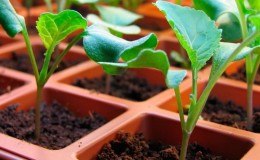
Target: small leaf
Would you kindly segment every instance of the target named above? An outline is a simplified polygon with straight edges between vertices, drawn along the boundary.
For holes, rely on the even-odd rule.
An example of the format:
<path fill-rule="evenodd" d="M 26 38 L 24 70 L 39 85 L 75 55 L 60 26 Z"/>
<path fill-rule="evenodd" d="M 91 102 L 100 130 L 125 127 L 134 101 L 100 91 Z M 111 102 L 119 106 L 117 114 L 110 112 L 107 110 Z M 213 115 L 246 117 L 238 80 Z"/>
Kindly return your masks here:
<path fill-rule="evenodd" d="M 16 13 L 9 0 L 2 0 L 0 4 L 0 23 L 4 29 L 10 37 L 14 37 L 17 34 L 23 30 L 24 18 L 20 16 Z"/>
<path fill-rule="evenodd" d="M 212 65 L 210 77 L 211 77 L 215 74 L 222 64 L 224 64 L 228 59 L 231 56 L 232 52 L 241 44 L 237 43 L 238 44 L 232 43 L 222 42 L 220 45 L 219 49 L 216 52 L 213 57 L 213 63 Z M 260 46 L 252 48 L 246 47 L 235 57 L 234 61 L 240 60 L 245 58 L 248 55 L 252 53 L 260 53 Z"/>
<path fill-rule="evenodd" d="M 44 44 L 47 49 L 52 45 L 56 45 L 70 34 L 75 31 L 79 29 L 85 29 L 87 25 L 87 23 L 85 19 L 77 12 L 72 10 L 66 10 L 64 11 L 63 11 L 58 14 L 47 13 L 43 13 L 39 18 L 39 21 L 37 21 L 37 28 L 40 36 Z"/>
<path fill-rule="evenodd" d="M 102 26 L 92 25 L 86 30 L 87 34 L 83 38 L 83 45 L 86 52 L 91 59 L 97 62 L 117 62 L 121 56 L 123 60 L 127 61 L 132 59 L 135 58 L 140 51 L 145 48 L 155 48 L 157 44 L 157 38 L 154 34 L 150 34 L 144 37 L 134 41 L 127 41 L 123 39 L 117 37 L 113 35 L 107 30 L 101 27 Z"/>
<path fill-rule="evenodd" d="M 198 70 L 202 68 L 206 63 L 213 55 L 214 52 L 218 47 L 221 35 L 221 31 L 216 28 L 215 22 L 210 20 L 208 16 L 202 11 L 197 11 L 191 8 L 179 6 L 168 2 L 162 1 L 157 1 L 156 6 L 165 14 L 166 18 L 171 26 L 175 32 L 178 39 L 182 46 L 186 49 L 193 68 Z"/>
<path fill-rule="evenodd" d="M 187 72 L 184 70 L 169 70 L 167 74 L 166 81 L 166 85 L 167 83 L 168 88 L 172 88 L 174 89 L 178 87 L 184 79 L 186 76 Z"/>
<path fill-rule="evenodd" d="M 142 18 L 143 17 L 139 15 L 134 13 L 118 7 L 104 6 L 97 5 L 97 8 L 99 12 L 101 17 L 104 21 L 109 23 L 112 24 L 121 26 L 125 26 L 129 25 L 138 19 Z"/>
<path fill-rule="evenodd" d="M 127 62 L 117 63 L 100 62 L 99 64 L 101 64 L 106 73 L 116 75 L 121 73 L 124 71 L 128 68 L 151 68 L 160 70 L 165 76 L 165 81 L 168 87 L 170 88 L 174 88 L 178 87 L 186 75 L 186 71 L 180 70 L 182 71 L 174 71 L 169 69 L 170 67 L 166 53 L 163 51 L 158 50 L 158 51 L 153 50 L 149 49 L 144 49 L 139 53 L 137 57 Z"/>
<path fill-rule="evenodd" d="M 101 64 L 106 72 L 110 74 L 120 74 L 124 69 L 122 68 L 152 68 L 160 70 L 165 75 L 166 75 L 170 66 L 168 61 L 167 56 L 165 52 L 159 50 L 157 51 L 150 49 L 145 49 L 140 52 L 139 53 L 137 57 L 133 59 L 126 62 L 118 63 L 99 62 L 99 64 Z"/>
<path fill-rule="evenodd" d="M 106 27 L 118 32 L 125 34 L 136 34 L 140 33 L 141 30 L 140 27 L 139 27 L 135 25 L 125 26 L 114 25 L 106 22 L 100 19 L 99 17 L 94 14 L 88 14 L 87 19 L 89 21 L 93 23 L 94 24 L 98 24 Z"/>

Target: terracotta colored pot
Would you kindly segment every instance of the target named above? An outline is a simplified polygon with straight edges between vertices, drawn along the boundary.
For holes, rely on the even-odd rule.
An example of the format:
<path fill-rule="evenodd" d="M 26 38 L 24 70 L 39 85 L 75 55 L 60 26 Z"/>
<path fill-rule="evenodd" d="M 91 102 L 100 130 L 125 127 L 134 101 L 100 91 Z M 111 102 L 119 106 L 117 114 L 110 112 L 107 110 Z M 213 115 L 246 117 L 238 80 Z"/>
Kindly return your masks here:
<path fill-rule="evenodd" d="M 71 91 L 63 87 L 58 84 L 53 83 L 49 83 L 49 85 L 44 89 L 43 94 L 43 98 L 47 103 L 51 103 L 51 101 L 55 100 L 67 107 L 70 111 L 79 116 L 89 115 L 89 111 L 93 111 L 99 113 L 105 117 L 109 121 L 111 121 L 121 114 L 127 111 L 127 106 L 122 105 L 114 103 L 110 101 L 102 100 L 96 97 L 92 96 L 79 92 Z M 12 153 L 12 152 L 19 156 L 31 159 L 43 160 L 71 159 L 70 157 L 73 156 L 74 152 L 80 150 L 80 145 L 83 144 L 88 143 L 88 141 L 84 141 L 85 137 L 82 138 L 68 146 L 62 149 L 58 150 L 51 150 L 40 147 L 8 136 L 0 133 L 1 142 L 0 147 L 6 151 Z M 36 92 L 35 84 L 27 88 L 23 95 L 13 98 L 7 102 L 1 102 L 0 107 L 2 109 L 11 104 L 19 103 L 18 111 L 21 110 L 26 110 L 35 104 Z M 94 140 L 98 134 L 94 133 L 95 131 L 89 134 Z M 104 128 L 112 127 L 109 123 L 107 127 L 105 123 Z"/>
<path fill-rule="evenodd" d="M 95 159 L 98 153 L 104 144 L 115 138 L 116 133 L 119 131 L 123 131 L 133 133 L 140 132 L 144 133 L 146 139 L 160 141 L 166 144 L 180 145 L 181 141 L 181 130 L 179 121 L 176 114 L 164 111 L 159 109 L 155 107 L 156 108 L 148 108 L 141 110 L 136 110 L 135 114 L 130 117 L 125 117 L 125 120 L 119 123 L 117 127 L 110 130 L 103 134 L 103 137 L 100 137 L 100 139 L 92 143 L 79 152 L 75 153 L 78 160 L 91 160 Z M 190 142 L 197 142 L 203 146 L 210 149 L 213 154 L 225 156 L 229 159 L 254 159 L 256 158 L 254 154 L 258 153 L 259 145 L 254 141 L 260 138 L 253 134 L 244 135 L 241 133 L 237 134 L 237 132 L 231 130 L 227 130 L 227 128 L 218 126 L 217 127 L 211 126 L 207 126 L 207 123 L 199 122 L 191 138 Z"/>

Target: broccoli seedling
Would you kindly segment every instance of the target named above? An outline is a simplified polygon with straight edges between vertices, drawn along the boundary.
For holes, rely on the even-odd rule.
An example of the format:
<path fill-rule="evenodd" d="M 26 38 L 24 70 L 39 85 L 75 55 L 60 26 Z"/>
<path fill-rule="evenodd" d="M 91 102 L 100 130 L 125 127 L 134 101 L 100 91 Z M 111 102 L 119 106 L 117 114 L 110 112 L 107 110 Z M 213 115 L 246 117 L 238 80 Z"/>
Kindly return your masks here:
<path fill-rule="evenodd" d="M 174 89 L 177 101 L 182 131 L 182 139 L 180 159 L 185 160 L 189 139 L 194 129 L 209 95 L 212 89 L 230 62 L 234 60 L 238 60 L 244 58 L 249 54 L 258 48 L 251 48 L 247 47 L 248 44 L 260 36 L 260 32 L 255 30 L 240 44 L 226 43 L 220 43 L 221 35 L 221 30 L 216 29 L 215 23 L 207 16 L 205 12 L 186 7 L 184 7 L 163 1 L 157 1 L 155 5 L 164 13 L 167 20 L 174 31 L 181 44 L 186 51 L 191 62 L 192 78 L 192 92 L 190 95 L 190 107 L 186 120 L 184 117 L 180 92 L 178 87 L 173 87 Z M 197 86 L 198 72 L 206 63 L 212 56 L 212 67 L 208 82 L 201 95 L 198 99 L 197 96 Z M 171 79 L 167 80 L 171 82 Z"/>

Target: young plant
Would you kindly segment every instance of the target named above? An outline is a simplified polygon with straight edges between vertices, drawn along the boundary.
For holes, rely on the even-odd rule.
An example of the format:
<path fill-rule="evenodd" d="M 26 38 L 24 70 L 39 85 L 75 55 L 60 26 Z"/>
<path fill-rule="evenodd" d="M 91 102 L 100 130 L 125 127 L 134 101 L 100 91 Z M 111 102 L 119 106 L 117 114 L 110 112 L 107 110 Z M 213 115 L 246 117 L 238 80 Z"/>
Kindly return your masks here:
<path fill-rule="evenodd" d="M 195 8 L 203 10 L 213 19 L 217 19 L 224 32 L 226 31 L 230 33 L 228 37 L 226 37 L 228 41 L 233 40 L 238 40 L 240 39 L 245 40 L 250 34 L 254 28 L 260 29 L 260 6 L 258 1 L 250 0 L 244 1 L 246 0 L 232 0 L 228 1 L 212 0 L 194 0 Z M 260 62 L 260 54 L 251 54 L 246 57 L 246 67 L 247 89 L 247 129 L 252 131 L 253 121 L 253 86 L 254 82 Z M 251 47 L 256 47 L 260 45 L 260 38 L 257 39 L 248 45 Z M 228 16 L 234 18 L 227 20 L 223 22 L 223 16 Z M 248 5 L 246 7 L 245 4 L 247 1 Z M 239 32 L 241 34 L 235 34 Z M 232 30 L 232 32 L 228 31 Z"/>
<path fill-rule="evenodd" d="M 197 11 L 194 9 L 177 5 L 163 1 L 157 1 L 155 5 L 165 14 L 167 20 L 174 31 L 181 44 L 186 51 L 191 62 L 192 74 L 192 92 L 190 95 L 190 107 L 186 120 L 184 117 L 180 92 L 179 91 L 179 86 L 173 87 L 174 89 L 177 101 L 182 131 L 182 141 L 180 159 L 182 160 L 186 159 L 186 155 L 189 139 L 194 129 L 205 104 L 210 93 L 217 81 L 231 61 L 241 59 L 252 52 L 255 52 L 258 48 L 257 47 L 253 48 L 246 47 L 248 44 L 260 36 L 260 30 L 254 31 L 240 44 L 226 43 L 220 43 L 221 31 L 216 28 L 214 21 L 210 20 L 208 16 L 203 11 Z M 213 62 L 208 82 L 200 97 L 197 96 L 197 86 L 198 72 L 206 63 L 211 57 Z M 171 82 L 171 79 L 167 80 Z"/>
<path fill-rule="evenodd" d="M 84 46 L 86 51 L 89 51 L 86 53 L 95 60 L 100 60 L 98 59 L 106 54 L 107 60 L 119 60 L 109 56 L 114 54 L 121 49 L 125 51 L 121 53 L 130 53 L 134 56 L 132 52 L 137 52 L 144 48 L 153 48 L 157 45 L 157 40 L 155 34 L 151 34 L 143 38 L 131 42 L 127 41 L 123 41 L 120 46 L 115 47 L 115 43 L 117 44 L 119 40 L 110 35 L 105 33 L 100 27 L 94 26 L 87 28 L 87 22 L 77 11 L 67 10 L 63 11 L 58 14 L 44 13 L 40 16 L 36 26 L 38 30 L 40 38 L 41 38 L 46 49 L 44 62 L 43 66 L 39 72 L 37 65 L 27 30 L 24 18 L 16 13 L 9 1 L 10 0 L 4 0 L 0 5 L 0 23 L 9 36 L 13 37 L 21 32 L 24 38 L 35 77 L 36 82 L 37 86 L 37 90 L 35 116 L 35 135 L 38 140 L 40 136 L 40 104 L 42 93 L 43 88 L 46 83 L 60 63 L 71 47 L 75 44 L 83 37 L 85 41 Z M 55 60 L 52 66 L 49 66 L 51 57 L 57 45 L 71 33 L 79 29 L 84 29 L 81 33 L 76 36 L 58 56 Z M 93 39 L 88 45 L 88 40 Z"/>

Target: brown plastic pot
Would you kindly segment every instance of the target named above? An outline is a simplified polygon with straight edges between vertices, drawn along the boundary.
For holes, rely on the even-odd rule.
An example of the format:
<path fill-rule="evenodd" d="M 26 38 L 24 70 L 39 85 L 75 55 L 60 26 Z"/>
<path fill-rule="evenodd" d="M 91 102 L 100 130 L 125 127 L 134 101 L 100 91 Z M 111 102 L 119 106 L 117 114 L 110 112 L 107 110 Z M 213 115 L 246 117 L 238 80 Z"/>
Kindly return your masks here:
<path fill-rule="evenodd" d="M 46 103 L 50 103 L 54 100 L 57 101 L 68 108 L 72 112 L 77 115 L 80 116 L 88 115 L 90 110 L 98 113 L 102 115 L 109 121 L 114 121 L 119 116 L 128 110 L 128 106 L 117 104 L 111 101 L 106 100 L 102 100 L 98 97 L 92 96 L 79 92 L 72 91 L 58 84 L 54 83 L 49 83 L 45 88 L 43 92 L 43 99 Z M 0 133 L 0 139 L 1 141 L 0 148 L 6 152 L 12 155 L 16 155 L 27 159 L 48 160 L 54 160 L 61 159 L 65 160 L 72 159 L 71 157 L 78 151 L 81 149 L 81 145 L 89 142 L 88 135 L 94 140 L 100 134 L 95 134 L 96 131 L 94 131 L 89 134 L 85 136 L 68 146 L 62 149 L 58 150 L 51 150 L 32 144 L 26 142 Z M 9 101 L 1 102 L 0 109 L 3 109 L 9 105 L 15 103 L 19 103 L 18 111 L 22 110 L 26 110 L 35 105 L 36 91 L 35 84 L 31 84 L 24 93 L 24 94 L 17 97 L 13 98 Z M 101 127 L 106 129 L 113 128 L 113 124 L 108 123 Z"/>
<path fill-rule="evenodd" d="M 148 108 L 138 110 L 130 117 L 125 117 L 125 120 L 119 123 L 117 127 L 110 130 L 103 134 L 103 136 L 98 140 L 92 143 L 76 154 L 76 158 L 79 160 L 94 160 L 104 144 L 115 138 L 117 132 L 121 131 L 133 133 L 141 132 L 145 134 L 146 139 L 148 139 L 162 142 L 166 144 L 179 145 L 181 142 L 181 132 L 180 123 L 178 119 L 178 115 L 170 112 L 167 112 L 157 108 Z M 255 159 L 255 155 L 258 151 L 260 145 L 255 143 L 255 139 L 258 139 L 254 134 L 248 135 L 237 134 L 233 131 L 229 130 L 222 130 L 226 127 L 220 128 L 222 127 L 207 126 L 204 122 L 199 122 L 192 135 L 190 142 L 197 142 L 203 146 L 210 149 L 213 154 L 225 156 L 229 159 Z"/>

